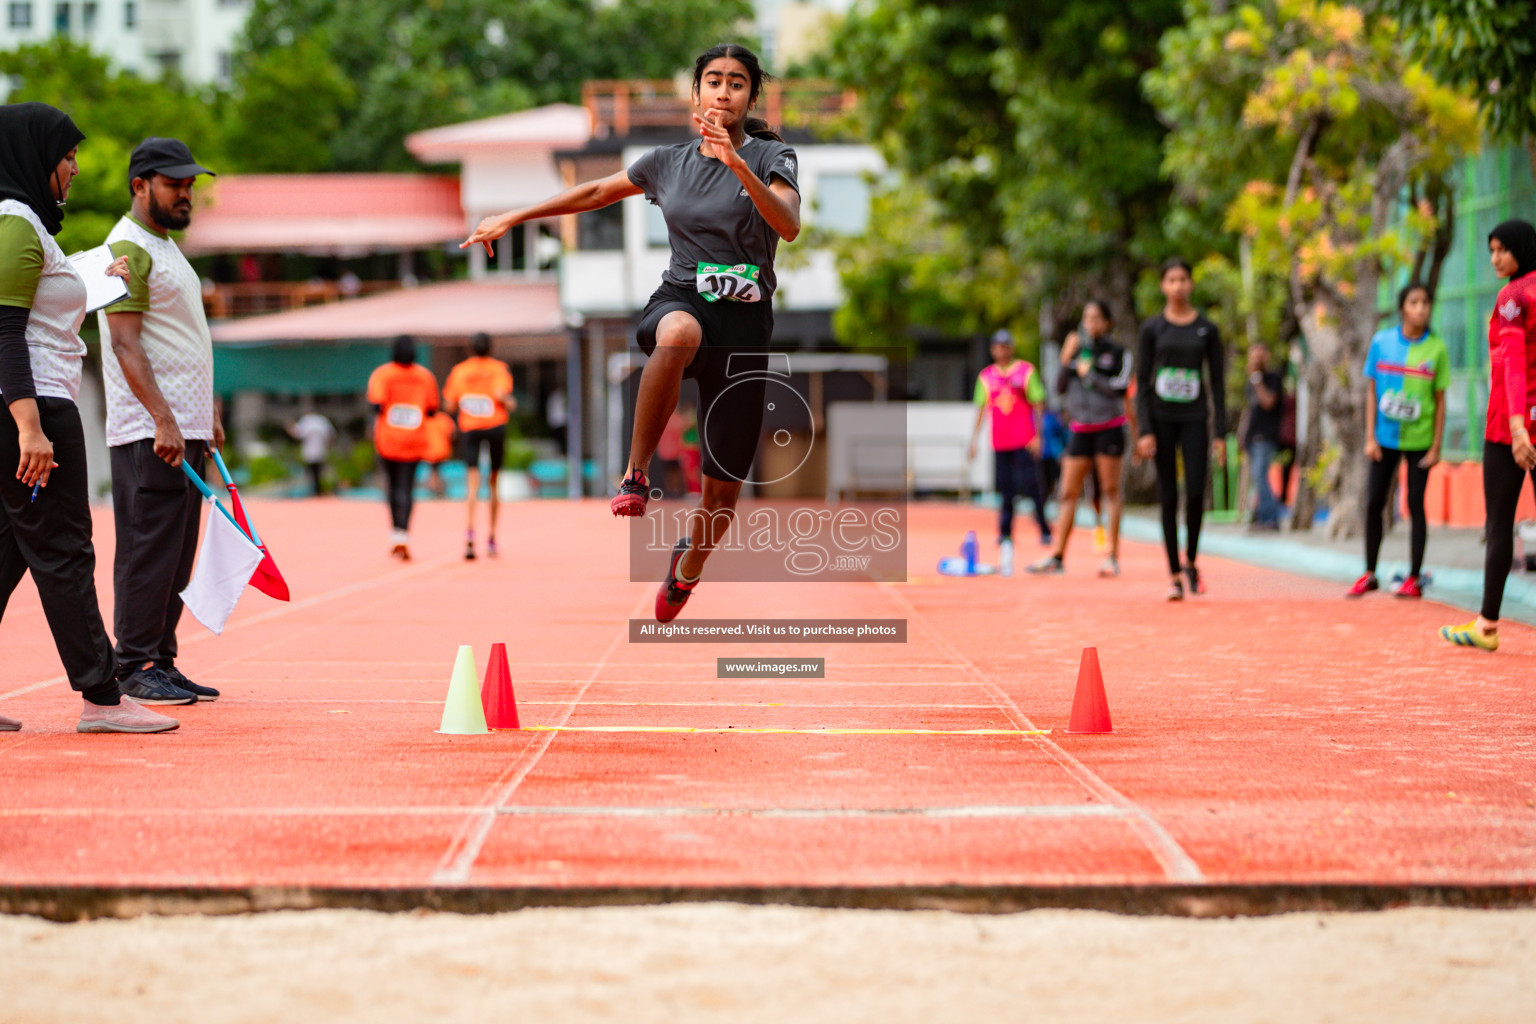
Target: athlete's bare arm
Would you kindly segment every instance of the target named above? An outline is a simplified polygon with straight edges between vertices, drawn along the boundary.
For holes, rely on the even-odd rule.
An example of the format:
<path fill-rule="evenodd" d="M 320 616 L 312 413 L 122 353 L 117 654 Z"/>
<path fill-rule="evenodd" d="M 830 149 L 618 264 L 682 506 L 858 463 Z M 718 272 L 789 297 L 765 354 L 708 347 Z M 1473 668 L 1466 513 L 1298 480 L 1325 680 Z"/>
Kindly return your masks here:
<path fill-rule="evenodd" d="M 517 225 L 533 220 L 586 212 L 603 208 L 627 197 L 640 194 L 643 190 L 630 180 L 626 171 L 620 171 L 607 177 L 578 185 L 540 203 L 483 219 L 471 236 L 460 245 L 461 250 L 476 244 L 484 244 L 488 255 L 494 255 L 492 242 Z"/>
<path fill-rule="evenodd" d="M 692 118 L 700 130 L 704 143 L 741 181 L 753 203 L 772 229 L 785 241 L 792 241 L 798 236 L 801 226 L 800 208 L 801 202 L 799 193 L 788 182 L 776 178 L 771 185 L 765 184 L 740 156 L 729 130 L 721 125 L 716 111 L 710 111 L 710 116 L 702 117 L 695 113 Z"/>

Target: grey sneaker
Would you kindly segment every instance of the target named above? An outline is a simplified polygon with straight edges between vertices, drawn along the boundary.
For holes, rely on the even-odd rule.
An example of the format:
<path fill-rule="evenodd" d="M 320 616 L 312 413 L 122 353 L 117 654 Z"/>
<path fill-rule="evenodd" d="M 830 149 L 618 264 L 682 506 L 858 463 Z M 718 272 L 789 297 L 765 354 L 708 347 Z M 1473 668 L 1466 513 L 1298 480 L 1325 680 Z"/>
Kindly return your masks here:
<path fill-rule="evenodd" d="M 133 699 L 125 696 L 118 706 L 99 706 L 84 701 L 84 709 L 75 730 L 80 733 L 157 733 L 175 730 L 180 726 L 178 721 L 143 707 Z"/>
<path fill-rule="evenodd" d="M 0 716 L 0 732 L 9 731 L 19 731 L 22 723 L 16 720 Z"/>
<path fill-rule="evenodd" d="M 182 705 L 198 703 L 198 696 L 175 685 L 160 668 L 152 667 L 141 668 L 119 682 L 120 692 L 141 704 L 154 705 Z"/>
<path fill-rule="evenodd" d="M 218 700 L 220 693 L 217 689 L 200 685 L 191 681 L 173 664 L 163 664 L 158 666 L 173 686 L 192 694 L 201 702 L 210 702 Z"/>

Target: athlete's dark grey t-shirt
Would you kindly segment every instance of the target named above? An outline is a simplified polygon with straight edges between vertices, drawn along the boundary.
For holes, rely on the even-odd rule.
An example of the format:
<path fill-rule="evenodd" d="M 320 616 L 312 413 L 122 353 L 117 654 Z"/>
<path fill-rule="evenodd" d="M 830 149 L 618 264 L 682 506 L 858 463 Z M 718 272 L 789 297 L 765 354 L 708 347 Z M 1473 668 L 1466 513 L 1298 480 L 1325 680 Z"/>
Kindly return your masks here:
<path fill-rule="evenodd" d="M 760 280 L 766 300 L 776 291 L 776 278 L 772 266 L 779 237 L 761 215 L 739 179 L 720 161 L 699 153 L 700 140 L 655 148 L 627 169 L 630 181 L 643 190 L 646 198 L 660 207 L 667 225 L 672 257 L 663 279 L 691 289 L 695 287 L 699 263 L 730 265 L 745 263 L 761 268 Z M 770 185 L 773 177 L 782 178 L 799 192 L 795 149 L 778 141 L 749 137 L 738 153 L 759 178 Z"/>

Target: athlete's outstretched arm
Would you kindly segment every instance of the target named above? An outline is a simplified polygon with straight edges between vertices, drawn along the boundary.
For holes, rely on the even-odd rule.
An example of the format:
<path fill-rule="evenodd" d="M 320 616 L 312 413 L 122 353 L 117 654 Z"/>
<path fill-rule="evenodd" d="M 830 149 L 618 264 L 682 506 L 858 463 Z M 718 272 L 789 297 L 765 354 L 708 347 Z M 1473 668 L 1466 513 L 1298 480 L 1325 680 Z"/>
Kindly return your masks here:
<path fill-rule="evenodd" d="M 713 147 L 715 154 L 741 181 L 753 203 L 771 228 L 785 241 L 792 241 L 798 236 L 801 226 L 801 199 L 798 191 L 786 181 L 776 179 L 772 185 L 765 184 L 739 155 L 728 130 L 717 123 L 717 119 L 701 118 L 696 112 L 692 118 L 698 126 L 705 142 Z"/>
<path fill-rule="evenodd" d="M 528 221 L 586 212 L 602 208 L 627 197 L 640 194 L 642 189 L 631 181 L 627 171 L 621 170 L 613 175 L 578 185 L 540 203 L 483 219 L 473 233 L 460 246 L 461 250 L 478 243 L 485 245 L 488 254 L 495 255 L 491 243 L 513 227 Z"/>

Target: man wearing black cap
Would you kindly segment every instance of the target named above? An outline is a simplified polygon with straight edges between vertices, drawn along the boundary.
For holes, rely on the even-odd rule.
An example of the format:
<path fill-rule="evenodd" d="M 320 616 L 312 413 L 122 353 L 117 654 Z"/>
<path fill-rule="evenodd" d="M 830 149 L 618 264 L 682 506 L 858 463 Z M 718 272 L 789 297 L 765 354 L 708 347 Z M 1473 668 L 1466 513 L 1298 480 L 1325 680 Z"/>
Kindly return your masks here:
<path fill-rule="evenodd" d="M 176 630 L 183 608 L 179 595 L 190 580 L 198 539 L 202 501 L 180 468 L 184 460 L 201 473 L 208 448 L 223 446 L 220 410 L 214 395 L 212 346 L 202 304 L 200 279 L 168 233 L 187 228 L 192 218 L 192 191 L 197 175 L 214 173 L 196 163 L 188 147 L 178 140 L 152 137 L 143 141 L 131 154 L 129 169 L 131 208 L 106 239 L 115 256 L 126 257 L 132 273 L 128 298 L 110 307 L 104 318 L 102 351 L 116 531 L 114 620 L 121 690 L 144 704 L 188 704 L 217 698 L 217 691 L 193 683 L 176 668 Z"/>

